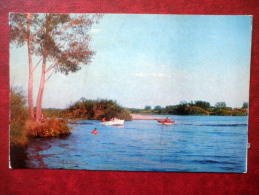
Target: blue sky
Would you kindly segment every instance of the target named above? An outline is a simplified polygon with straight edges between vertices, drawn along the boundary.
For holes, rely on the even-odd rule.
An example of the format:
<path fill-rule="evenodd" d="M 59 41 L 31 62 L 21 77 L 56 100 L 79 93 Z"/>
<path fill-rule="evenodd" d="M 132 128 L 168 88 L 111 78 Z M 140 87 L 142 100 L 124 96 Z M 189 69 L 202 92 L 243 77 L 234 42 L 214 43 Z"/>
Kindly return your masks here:
<path fill-rule="evenodd" d="M 83 97 L 90 99 L 102 98 L 116 100 L 121 106 L 128 107 L 143 108 L 147 105 L 154 106 L 159 105 L 163 106 L 179 104 L 182 100 L 188 101 L 202 100 L 207 101 L 214 105 L 218 102 L 224 101 L 230 107 L 241 107 L 244 101 L 249 101 L 249 89 L 251 46 L 252 16 L 211 16 L 177 15 L 105 14 L 98 24 L 94 25 L 90 33 L 92 37 L 91 47 L 96 53 L 91 64 L 82 67 L 80 71 L 67 76 L 60 74 L 53 75 L 46 85 L 43 103 L 43 107 L 63 108 Z M 19 48 L 11 47 L 10 54 L 11 83 L 24 86 L 25 92 L 28 80 L 28 62 L 26 48 Z M 39 83 L 39 77 L 35 76 L 35 90 Z M 37 90 L 34 91 L 36 101 Z"/>

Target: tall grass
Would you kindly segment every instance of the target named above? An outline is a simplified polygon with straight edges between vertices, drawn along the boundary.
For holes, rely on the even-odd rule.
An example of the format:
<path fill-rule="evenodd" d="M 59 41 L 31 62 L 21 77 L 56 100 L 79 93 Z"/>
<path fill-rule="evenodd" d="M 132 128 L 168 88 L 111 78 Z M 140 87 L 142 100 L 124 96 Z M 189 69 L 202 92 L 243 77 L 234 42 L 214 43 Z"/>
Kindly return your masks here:
<path fill-rule="evenodd" d="M 38 122 L 32 121 L 28 119 L 29 117 L 28 110 L 26 106 L 26 99 L 22 88 L 18 87 L 11 87 L 10 106 L 11 115 L 10 132 L 10 146 L 25 146 L 29 138 L 48 137 L 58 137 L 71 134 L 68 126 L 66 120 L 59 120 L 55 118 L 47 119 L 42 119 Z"/>
<path fill-rule="evenodd" d="M 26 125 L 26 129 L 27 133 L 26 133 L 29 138 L 36 138 L 55 137 L 60 137 L 71 134 L 71 133 L 66 121 L 61 119 L 52 118 L 50 119 L 44 119 L 37 123 L 32 121 L 27 121 Z"/>

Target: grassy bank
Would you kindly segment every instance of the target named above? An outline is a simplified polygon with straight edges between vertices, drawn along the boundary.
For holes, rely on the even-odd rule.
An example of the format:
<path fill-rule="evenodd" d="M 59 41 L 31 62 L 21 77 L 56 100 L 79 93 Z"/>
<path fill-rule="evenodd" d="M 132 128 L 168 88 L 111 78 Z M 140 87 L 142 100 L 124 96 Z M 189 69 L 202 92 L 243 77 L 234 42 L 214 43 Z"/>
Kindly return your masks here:
<path fill-rule="evenodd" d="M 10 112 L 11 116 L 10 127 L 10 164 L 12 168 L 26 168 L 26 162 L 25 162 L 27 157 L 26 152 L 25 152 L 28 140 L 25 130 L 25 123 L 28 118 L 28 111 L 25 106 L 26 104 L 26 99 L 23 92 L 22 88 L 16 87 L 12 87 L 10 91 L 11 92 L 10 101 Z"/>
<path fill-rule="evenodd" d="M 26 99 L 22 88 L 16 87 L 11 87 L 10 100 L 10 133 L 10 163 L 12 168 L 26 168 L 26 164 L 25 162 L 27 157 L 26 150 L 27 144 L 29 140 L 34 138 L 55 137 L 59 137 L 71 134 L 69 129 L 65 120 L 59 120 L 55 118 L 47 119 L 43 119 L 38 122 L 33 121 L 29 119 L 28 110 L 26 106 Z"/>
<path fill-rule="evenodd" d="M 27 137 L 32 138 L 36 138 L 55 137 L 60 137 L 65 136 L 71 134 L 69 127 L 68 128 L 67 123 L 65 120 L 61 120 L 53 118 L 49 119 L 42 119 L 41 121 L 37 122 L 32 121 L 30 120 L 26 121 L 26 123 L 25 128 Z"/>

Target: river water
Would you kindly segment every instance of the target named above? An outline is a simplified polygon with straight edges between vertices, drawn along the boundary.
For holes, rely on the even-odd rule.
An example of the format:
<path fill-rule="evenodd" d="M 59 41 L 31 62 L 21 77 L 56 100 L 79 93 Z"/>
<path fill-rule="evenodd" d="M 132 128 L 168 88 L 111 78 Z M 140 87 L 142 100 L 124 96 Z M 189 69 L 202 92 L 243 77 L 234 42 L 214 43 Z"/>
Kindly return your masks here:
<path fill-rule="evenodd" d="M 102 126 L 99 121 L 90 120 L 86 121 L 79 121 L 80 125 L 71 125 L 72 129 L 72 134 L 64 138 L 44 138 L 32 140 L 29 144 L 27 151 L 28 155 L 27 166 L 33 168 L 68 169 L 99 170 L 141 171 L 188 172 L 229 172 L 242 173 L 246 172 L 248 121 L 248 117 L 218 116 L 168 116 L 177 122 L 172 125 L 163 125 L 159 124 L 154 120 L 137 120 L 125 122 L 123 126 Z M 99 133 L 96 135 L 90 132 L 96 127 Z"/>

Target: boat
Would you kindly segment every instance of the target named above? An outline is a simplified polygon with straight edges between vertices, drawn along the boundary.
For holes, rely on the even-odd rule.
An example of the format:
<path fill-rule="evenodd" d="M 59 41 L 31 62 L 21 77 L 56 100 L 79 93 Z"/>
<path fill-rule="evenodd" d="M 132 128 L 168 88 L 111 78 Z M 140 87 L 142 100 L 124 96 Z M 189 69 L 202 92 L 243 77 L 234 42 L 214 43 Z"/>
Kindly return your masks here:
<path fill-rule="evenodd" d="M 101 125 L 112 126 L 122 126 L 123 125 L 125 120 L 115 119 L 117 118 L 113 119 L 109 121 L 103 121 L 102 120 Z"/>
<path fill-rule="evenodd" d="M 171 119 L 167 118 L 165 119 L 159 119 L 157 120 L 159 124 L 161 124 L 170 125 L 175 123 L 175 120 L 172 121 Z"/>

